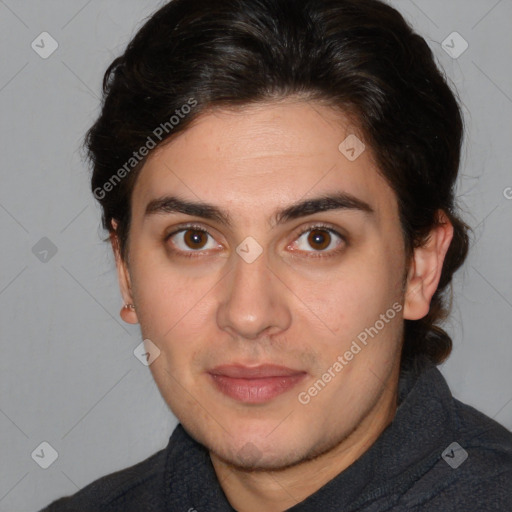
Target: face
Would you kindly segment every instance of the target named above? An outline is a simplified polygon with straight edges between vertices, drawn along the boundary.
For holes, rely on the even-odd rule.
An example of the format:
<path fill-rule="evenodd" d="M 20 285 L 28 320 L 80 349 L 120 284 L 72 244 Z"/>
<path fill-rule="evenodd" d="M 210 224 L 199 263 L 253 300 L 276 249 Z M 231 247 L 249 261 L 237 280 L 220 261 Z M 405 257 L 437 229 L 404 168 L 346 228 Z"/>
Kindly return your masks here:
<path fill-rule="evenodd" d="M 292 465 L 330 450 L 355 430 L 374 411 L 397 370 L 402 339 L 405 255 L 396 198 L 373 164 L 369 146 L 354 161 L 351 143 L 341 152 L 339 145 L 356 131 L 345 118 L 325 106 L 292 100 L 279 103 L 260 104 L 235 111 L 218 110 L 201 116 L 190 128 L 149 157 L 134 187 L 127 263 L 121 263 L 121 283 L 125 297 L 134 302 L 143 336 L 161 351 L 150 367 L 162 395 L 185 429 L 220 458 L 239 467 L 276 468 Z"/>

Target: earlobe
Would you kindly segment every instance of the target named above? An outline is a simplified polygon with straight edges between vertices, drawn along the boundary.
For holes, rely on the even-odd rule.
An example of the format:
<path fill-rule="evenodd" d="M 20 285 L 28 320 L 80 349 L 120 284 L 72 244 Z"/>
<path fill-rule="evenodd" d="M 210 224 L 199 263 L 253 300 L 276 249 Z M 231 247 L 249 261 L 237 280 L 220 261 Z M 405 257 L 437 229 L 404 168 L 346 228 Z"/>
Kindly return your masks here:
<path fill-rule="evenodd" d="M 120 317 L 126 322 L 132 324 L 138 323 L 138 319 L 133 301 L 131 283 L 129 272 L 126 263 L 122 257 L 121 253 L 119 240 L 116 232 L 117 224 L 116 220 L 112 220 L 112 224 L 113 230 L 110 231 L 110 239 L 115 258 L 119 285 L 124 304 L 124 305 L 120 312 Z"/>
<path fill-rule="evenodd" d="M 404 308 L 404 319 L 411 320 L 417 320 L 426 316 L 429 312 L 431 299 L 437 289 L 441 275 L 445 257 L 453 237 L 453 226 L 444 212 L 438 211 L 439 218 L 438 223 L 430 232 L 426 242 L 421 246 L 414 249 L 407 279 Z"/>
<path fill-rule="evenodd" d="M 120 312 L 120 317 L 127 323 L 134 324 L 138 323 L 138 319 L 136 314 L 135 307 L 133 304 L 124 304 Z"/>

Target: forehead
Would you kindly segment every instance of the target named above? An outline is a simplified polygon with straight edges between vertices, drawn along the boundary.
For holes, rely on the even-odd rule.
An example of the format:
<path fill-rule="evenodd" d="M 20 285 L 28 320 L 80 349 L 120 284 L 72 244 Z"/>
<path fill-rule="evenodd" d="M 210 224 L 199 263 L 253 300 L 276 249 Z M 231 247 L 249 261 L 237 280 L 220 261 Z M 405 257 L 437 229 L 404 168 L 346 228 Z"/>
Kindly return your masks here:
<path fill-rule="evenodd" d="M 231 110 L 214 110 L 199 116 L 189 128 L 155 151 L 148 159 L 138 178 L 133 195 L 133 208 L 142 214 L 142 210 L 149 202 L 165 195 L 177 195 L 197 201 L 204 201 L 241 214 L 250 211 L 253 216 L 269 214 L 278 208 L 308 197 L 337 192 L 350 194 L 370 204 L 377 213 L 396 213 L 395 195 L 374 164 L 371 149 L 366 145 L 363 150 L 363 138 L 354 123 L 340 113 L 323 105 L 302 101 L 285 101 L 277 103 L 264 103 Z"/>

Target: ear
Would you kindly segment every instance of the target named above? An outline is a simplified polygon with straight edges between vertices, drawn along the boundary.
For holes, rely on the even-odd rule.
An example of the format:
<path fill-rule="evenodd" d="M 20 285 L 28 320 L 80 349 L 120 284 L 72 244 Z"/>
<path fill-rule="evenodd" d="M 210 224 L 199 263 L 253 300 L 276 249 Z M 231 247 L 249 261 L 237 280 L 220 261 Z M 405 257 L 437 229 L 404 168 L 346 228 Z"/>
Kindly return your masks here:
<path fill-rule="evenodd" d="M 118 278 L 121 294 L 125 305 L 130 304 L 134 304 L 133 300 L 130 276 L 127 265 L 121 256 L 119 239 L 117 233 L 117 222 L 112 219 L 112 224 L 113 230 L 110 231 L 110 240 L 115 258 Z M 122 306 L 120 313 L 121 318 L 126 322 L 132 324 L 139 323 L 135 309 Z"/>
<path fill-rule="evenodd" d="M 428 314 L 432 297 L 437 289 L 441 275 L 445 257 L 453 237 L 453 226 L 443 211 L 438 210 L 438 224 L 431 230 L 425 243 L 414 250 L 408 273 L 405 293 L 404 312 L 404 319 L 413 320 L 421 319 Z"/>

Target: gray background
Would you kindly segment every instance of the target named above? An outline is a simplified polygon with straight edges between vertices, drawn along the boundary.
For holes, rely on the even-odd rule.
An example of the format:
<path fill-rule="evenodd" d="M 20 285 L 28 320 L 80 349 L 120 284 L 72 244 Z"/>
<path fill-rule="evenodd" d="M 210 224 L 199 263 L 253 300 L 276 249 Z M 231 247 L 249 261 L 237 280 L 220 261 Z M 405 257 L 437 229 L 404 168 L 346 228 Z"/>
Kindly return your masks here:
<path fill-rule="evenodd" d="M 148 368 L 135 359 L 132 351 L 141 341 L 138 327 L 124 324 L 117 315 L 121 306 L 113 260 L 99 225 L 99 211 L 88 189 L 89 171 L 79 153 L 83 135 L 98 114 L 100 85 L 104 69 L 122 50 L 145 18 L 161 5 L 161 1 L 109 0 L 0 0 L 1 67 L 0 72 L 1 150 L 0 227 L 2 234 L 0 276 L 0 429 L 1 435 L 0 512 L 34 511 L 61 495 L 71 494 L 98 477 L 133 464 L 164 447 L 176 422 L 158 393 Z M 456 299 L 448 328 L 454 337 L 455 351 L 441 369 L 456 396 L 512 429 L 512 267 L 512 198 L 511 147 L 512 79 L 510 63 L 512 59 L 512 0 L 394 0 L 394 4 L 426 38 L 462 98 L 468 129 L 459 189 L 465 219 L 476 231 L 468 263 L 456 276 L 454 288 Z M 458 31 L 470 46 L 459 58 L 451 58 L 440 45 L 452 31 Z M 45 440 L 58 451 L 58 459 L 45 471 L 30 455 Z M 30 46 L 46 30 L 60 45 L 51 56 L 44 60 Z M 49 246 L 42 238 L 47 237 L 57 249 L 56 254 L 40 252 Z M 460 41 L 446 43 L 460 50 Z"/>

